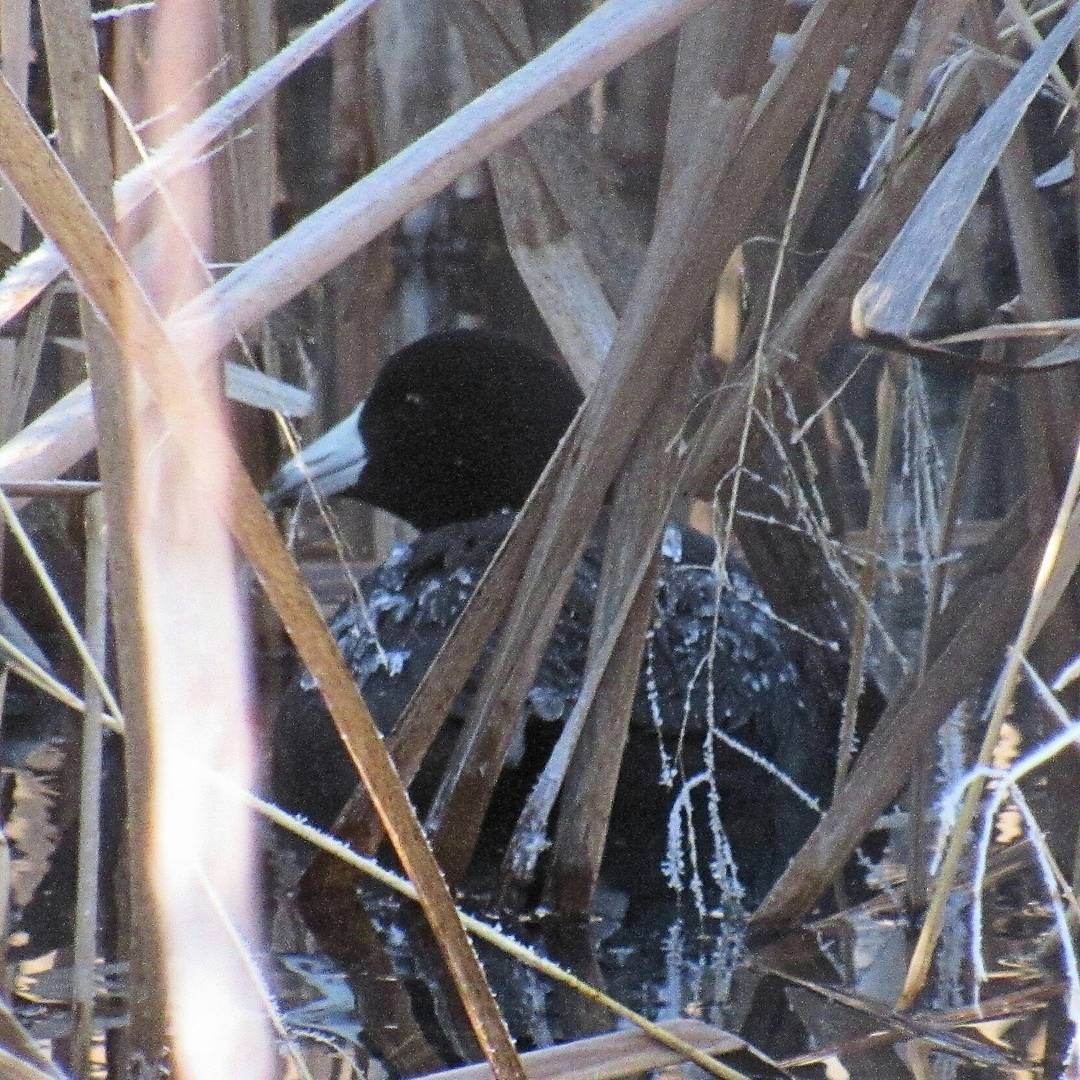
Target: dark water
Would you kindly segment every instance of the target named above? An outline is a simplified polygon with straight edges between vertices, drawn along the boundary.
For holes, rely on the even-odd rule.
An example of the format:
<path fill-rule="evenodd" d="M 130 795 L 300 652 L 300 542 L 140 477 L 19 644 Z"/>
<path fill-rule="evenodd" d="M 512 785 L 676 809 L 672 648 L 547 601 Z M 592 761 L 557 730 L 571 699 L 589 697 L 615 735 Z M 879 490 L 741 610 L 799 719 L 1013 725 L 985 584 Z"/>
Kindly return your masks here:
<path fill-rule="evenodd" d="M 966 894 L 952 902 L 931 983 L 914 1013 L 899 1018 L 891 1012 L 906 971 L 912 940 L 899 886 L 898 843 L 874 869 L 862 900 L 783 939 L 749 941 L 744 921 L 732 905 L 702 916 L 689 894 L 632 894 L 625 875 L 598 895 L 599 916 L 585 924 L 568 924 L 535 907 L 513 916 L 499 911 L 482 895 L 464 895 L 462 908 L 495 924 L 651 1019 L 693 1017 L 733 1032 L 796 1075 L 843 1077 L 1033 1076 L 1069 1035 L 1060 1004 L 1060 958 L 1052 943 L 1050 914 L 1027 847 L 1001 815 L 985 895 L 982 945 L 992 979 L 980 987 L 984 1017 L 971 1012 L 977 989 L 972 971 L 971 908 Z M 297 841 L 267 829 L 266 926 L 270 950 L 263 960 L 294 1046 L 313 1076 L 342 1076 L 355 1069 L 377 1075 L 414 1075 L 479 1057 L 433 944 L 413 906 L 368 886 L 358 907 L 320 941 L 304 923 L 294 888 L 309 854 Z M 3 782 L 15 912 L 8 971 L 16 1012 L 34 1038 L 52 1047 L 67 1033 L 74 859 L 69 840 L 72 742 L 63 723 L 49 721 L 31 737 L 13 729 L 5 744 Z M 484 944 L 480 954 L 520 1049 L 534 1049 L 623 1026 L 598 1007 Z M 100 970 L 99 1031 L 124 1023 L 124 969 L 111 961 Z M 1076 806 L 1044 777 L 1031 794 L 1040 810 L 1068 803 L 1053 831 L 1071 837 Z M 940 759 L 956 756 L 966 740 L 962 730 L 942 733 Z M 767 1065 L 749 1056 L 736 1063 L 750 1075 L 777 1075 Z M 110 880 L 104 880 L 102 920 L 108 924 Z"/>
<path fill-rule="evenodd" d="M 1020 869 L 990 890 L 985 944 L 996 975 L 982 992 L 993 1014 L 980 1025 L 963 1010 L 973 999 L 967 905 L 958 901 L 950 913 L 932 985 L 919 1012 L 901 1019 L 890 1013 L 906 969 L 911 941 L 906 921 L 884 894 L 784 939 L 748 944 L 744 924 L 732 914 L 702 919 L 688 902 L 636 904 L 617 894 L 600 898 L 609 913 L 585 925 L 568 925 L 539 910 L 513 918 L 488 911 L 489 920 L 650 1018 L 694 1017 L 730 1030 L 798 1075 L 876 1077 L 1016 1075 L 1044 1058 L 1048 1026 L 1053 1029 L 1055 956 L 1039 957 L 1050 923 L 1031 875 Z M 338 941 L 318 943 L 304 925 L 285 883 L 295 874 L 297 851 L 291 841 L 277 850 L 273 875 L 281 893 L 267 895 L 271 951 L 265 961 L 292 1042 L 314 1076 L 348 1075 L 344 1065 L 373 1074 L 413 1075 L 478 1057 L 431 940 L 412 906 L 371 889 L 364 889 L 366 917 L 352 924 Z M 480 954 L 520 1049 L 529 1050 L 618 1027 L 604 1010 L 483 944 Z M 64 948 L 42 955 L 33 948 L 33 928 L 16 970 L 16 1011 L 36 1039 L 53 1042 L 68 1030 L 69 955 Z M 123 1022 L 123 970 L 114 964 L 101 972 L 101 1027 Z M 779 1075 L 751 1058 L 737 1063 L 752 1075 Z M 479 897 L 465 897 L 462 907 L 485 916 Z M 20 874 L 27 856 L 16 855 Z M 61 937 L 55 926 L 44 936 Z"/>

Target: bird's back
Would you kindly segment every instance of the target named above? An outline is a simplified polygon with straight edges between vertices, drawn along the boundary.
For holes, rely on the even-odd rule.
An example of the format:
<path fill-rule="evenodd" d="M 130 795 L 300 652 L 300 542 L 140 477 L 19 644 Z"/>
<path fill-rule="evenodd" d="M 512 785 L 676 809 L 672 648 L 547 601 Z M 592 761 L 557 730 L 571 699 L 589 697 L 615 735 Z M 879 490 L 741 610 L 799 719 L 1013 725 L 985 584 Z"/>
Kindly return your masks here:
<path fill-rule="evenodd" d="M 743 567 L 732 559 L 724 582 L 715 571 L 713 541 L 692 530 L 670 525 L 664 540 L 664 558 L 632 716 L 632 785 L 668 785 L 671 799 L 691 778 L 710 773 L 742 878 L 753 898 L 761 894 L 814 825 L 817 816 L 791 788 L 818 798 L 831 782 L 831 758 L 799 692 L 799 674 L 788 658 L 768 604 Z M 389 734 L 508 531 L 514 516 L 502 513 L 425 532 L 409 544 L 400 546 L 361 582 L 363 597 L 341 605 L 330 626 L 380 729 Z M 356 779 L 311 678 L 304 673 L 291 687 L 281 710 L 276 737 L 276 790 L 283 803 L 328 825 L 353 788 Z M 600 569 L 602 536 L 596 535 L 582 559 L 526 704 L 523 721 L 549 727 L 567 719 L 580 689 Z M 484 660 L 454 706 L 457 717 L 467 715 Z M 292 758 L 303 755 L 303 768 Z"/>

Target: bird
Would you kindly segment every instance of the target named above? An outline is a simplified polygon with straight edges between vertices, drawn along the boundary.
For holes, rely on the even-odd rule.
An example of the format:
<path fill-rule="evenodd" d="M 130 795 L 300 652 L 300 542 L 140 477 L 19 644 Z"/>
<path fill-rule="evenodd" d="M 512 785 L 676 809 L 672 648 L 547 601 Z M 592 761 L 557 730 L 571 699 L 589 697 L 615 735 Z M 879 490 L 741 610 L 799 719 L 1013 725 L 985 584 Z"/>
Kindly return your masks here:
<path fill-rule="evenodd" d="M 329 626 L 381 732 L 390 733 L 583 401 L 577 383 L 561 361 L 508 335 L 484 329 L 432 332 L 386 359 L 369 394 L 356 408 L 277 471 L 263 495 L 271 509 L 290 505 L 309 491 L 355 498 L 399 516 L 419 531 L 360 581 L 360 596 L 344 599 Z M 760 900 L 814 826 L 831 780 L 836 754 L 801 690 L 801 679 L 766 599 L 741 560 L 729 557 L 721 574 L 712 538 L 672 521 L 663 532 L 661 567 L 608 844 L 626 882 L 644 881 L 641 859 L 660 865 L 652 877 L 677 888 L 699 872 L 718 881 L 730 863 L 730 884 L 748 906 Z M 285 693 L 274 729 L 273 791 L 280 804 L 324 825 L 331 823 L 357 781 L 310 674 L 301 671 Z M 603 548 L 601 524 L 584 553 L 524 709 L 520 739 L 548 747 L 574 705 L 582 679 Z M 704 871 L 689 865 L 702 845 L 690 836 L 691 820 L 711 833 L 712 853 Z M 464 717 L 480 679 L 476 671 L 453 708 Z M 659 821 L 644 844 L 640 806 L 646 801 Z M 630 819 L 620 847 L 619 813 Z"/>

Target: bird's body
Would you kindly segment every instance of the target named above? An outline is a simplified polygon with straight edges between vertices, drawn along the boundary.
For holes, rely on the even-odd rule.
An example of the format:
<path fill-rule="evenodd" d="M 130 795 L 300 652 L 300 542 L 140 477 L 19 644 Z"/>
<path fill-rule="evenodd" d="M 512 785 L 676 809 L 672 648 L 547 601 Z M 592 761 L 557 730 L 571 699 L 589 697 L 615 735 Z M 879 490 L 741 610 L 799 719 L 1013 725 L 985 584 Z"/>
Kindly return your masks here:
<path fill-rule="evenodd" d="M 389 733 L 512 524 L 514 510 L 524 499 L 577 407 L 579 396 L 563 370 L 537 354 L 511 346 L 511 339 L 470 332 L 430 337 L 390 359 L 368 400 L 353 414 L 364 464 L 356 474 L 345 453 L 333 458 L 334 483 L 405 517 L 423 530 L 411 544 L 401 545 L 361 583 L 363 598 L 345 602 L 331 621 L 333 632 L 380 728 Z M 726 574 L 717 573 L 713 541 L 692 529 L 671 525 L 666 531 L 655 607 L 633 708 L 631 740 L 616 809 L 646 799 L 667 809 L 682 795 L 700 818 L 721 819 L 750 899 L 759 898 L 814 825 L 817 815 L 793 789 L 818 799 L 831 779 L 831 755 L 800 691 L 800 674 L 789 659 L 766 601 L 743 566 L 729 560 Z M 302 675 L 286 695 L 275 737 L 276 790 L 284 805 L 328 824 L 355 785 L 355 777 L 310 677 Z M 580 564 L 521 718 L 522 730 L 554 730 L 569 714 L 580 688 L 600 567 L 602 536 L 596 534 Z M 679 862 L 676 811 L 667 837 L 666 809 L 647 845 L 650 859 Z M 391 420 L 421 414 L 412 396 L 428 406 L 426 431 L 414 423 L 409 442 Z M 293 492 L 305 470 L 294 466 L 272 489 L 277 500 Z M 324 437 L 306 451 L 319 485 L 318 461 L 328 459 Z M 475 672 L 453 711 L 465 716 L 479 676 Z"/>

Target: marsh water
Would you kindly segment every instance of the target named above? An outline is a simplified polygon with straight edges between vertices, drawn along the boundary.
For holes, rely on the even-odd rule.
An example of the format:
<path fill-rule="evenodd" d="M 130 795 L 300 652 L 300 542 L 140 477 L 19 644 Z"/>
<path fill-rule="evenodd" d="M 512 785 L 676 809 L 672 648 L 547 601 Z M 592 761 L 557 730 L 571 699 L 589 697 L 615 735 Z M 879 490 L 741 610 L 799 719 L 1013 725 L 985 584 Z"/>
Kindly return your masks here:
<path fill-rule="evenodd" d="M 651 1019 L 693 1017 L 725 1028 L 793 1075 L 876 1077 L 1035 1075 L 1065 1029 L 1052 924 L 1027 847 L 1001 820 L 983 893 L 982 947 L 992 978 L 979 986 L 973 979 L 970 893 L 958 892 L 952 900 L 932 982 L 913 1013 L 893 1013 L 913 941 L 900 874 L 886 848 L 857 896 L 841 912 L 817 917 L 798 933 L 752 941 L 736 906 L 701 913 L 688 895 L 635 896 L 626 891 L 601 888 L 593 920 L 570 924 L 535 906 L 511 915 L 480 894 L 462 895 L 462 908 L 493 923 Z M 266 864 L 266 941 L 261 960 L 292 1041 L 313 1076 L 416 1075 L 479 1057 L 441 968 L 435 946 L 412 905 L 367 885 L 355 919 L 319 941 L 303 920 L 294 887 L 309 854 L 296 839 L 274 834 Z M 8 739 L 4 771 L 14 899 L 20 917 L 12 934 L 7 971 L 16 1013 L 36 1040 L 60 1048 L 69 1025 L 72 859 L 56 804 L 70 753 L 59 726 L 44 738 Z M 485 945 L 480 954 L 520 1050 L 530 1050 L 620 1027 L 605 1010 Z M 124 1021 L 125 983 L 123 966 L 102 961 L 97 1014 L 103 1062 L 106 1033 Z M 751 1053 L 733 1063 L 751 1075 L 775 1075 L 772 1065 Z M 282 1066 L 295 1075 L 296 1065 L 285 1056 Z M 102 881 L 105 900 L 113 883 Z"/>

